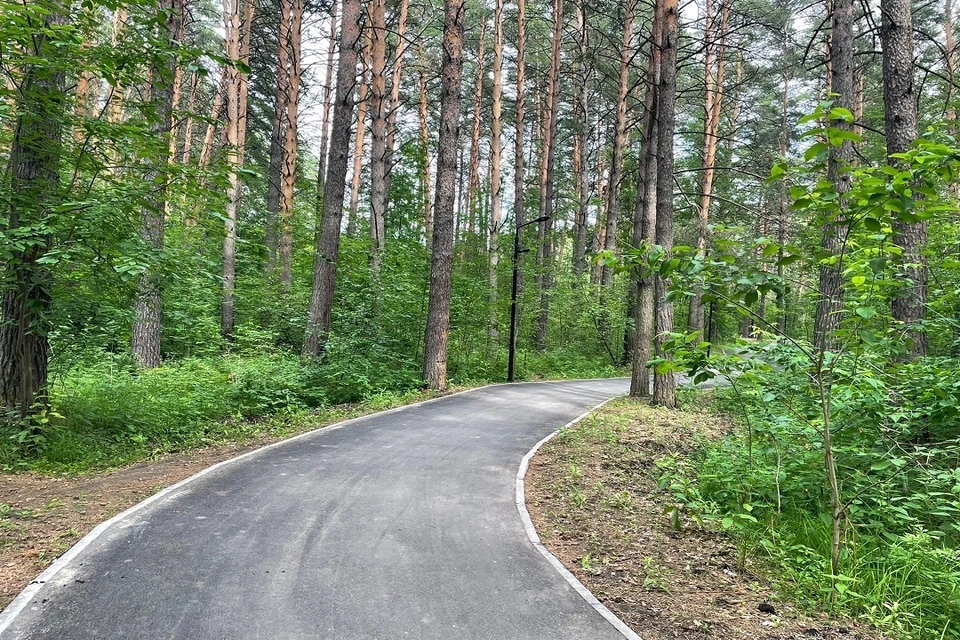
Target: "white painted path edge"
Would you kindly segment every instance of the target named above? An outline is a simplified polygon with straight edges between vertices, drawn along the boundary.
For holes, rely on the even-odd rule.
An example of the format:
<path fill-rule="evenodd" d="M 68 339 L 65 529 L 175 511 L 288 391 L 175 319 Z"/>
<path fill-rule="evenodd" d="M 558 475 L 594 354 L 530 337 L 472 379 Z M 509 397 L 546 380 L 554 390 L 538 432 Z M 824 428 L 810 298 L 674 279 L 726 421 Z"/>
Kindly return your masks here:
<path fill-rule="evenodd" d="M 528 537 L 533 545 L 549 562 L 554 568 L 574 589 L 581 597 L 624 636 L 628 640 L 643 640 L 611 611 L 606 607 L 562 564 L 560 560 L 543 545 L 529 515 L 525 502 L 525 488 L 524 481 L 530 461 L 542 446 L 552 439 L 563 429 L 573 426 L 615 398 L 610 398 L 585 412 L 559 429 L 547 436 L 535 445 L 523 458 L 516 477 L 516 505 Z"/>
<path fill-rule="evenodd" d="M 360 416 L 309 431 L 253 450 L 213 465 L 162 490 L 98 525 L 27 585 L 0 614 L 0 635 L 6 630 L 26 607 L 46 582 L 50 581 L 78 555 L 113 525 L 127 518 L 153 503 L 162 500 L 183 486 L 196 480 L 223 466 L 231 464 L 293 441 L 309 437 L 319 432 L 338 430 L 373 416 L 387 415 L 412 407 L 420 406 L 454 396 L 499 386 L 508 386 L 516 384 L 547 384 L 595 380 L 591 379 L 556 380 L 516 383 L 496 383 L 464 390 L 430 399 Z M 536 445 L 523 459 L 517 477 L 517 506 L 527 534 L 533 544 L 584 599 L 629 640 L 642 640 L 611 612 L 605 607 L 541 544 L 524 505 L 523 496 L 523 479 L 530 459 L 542 445 L 558 433 L 559 429 Z M 612 399 L 612 398 L 592 408 L 563 427 L 575 424 Z"/>

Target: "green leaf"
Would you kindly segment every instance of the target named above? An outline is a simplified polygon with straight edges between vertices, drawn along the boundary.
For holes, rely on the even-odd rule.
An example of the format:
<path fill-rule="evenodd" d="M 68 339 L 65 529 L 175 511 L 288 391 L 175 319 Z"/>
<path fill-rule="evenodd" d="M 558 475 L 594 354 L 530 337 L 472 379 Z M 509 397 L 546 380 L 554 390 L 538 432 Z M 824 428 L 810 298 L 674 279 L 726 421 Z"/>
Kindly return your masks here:
<path fill-rule="evenodd" d="M 862 318 L 866 319 L 870 319 L 876 315 L 876 310 L 872 307 L 858 307 L 856 310 L 856 314 Z"/>

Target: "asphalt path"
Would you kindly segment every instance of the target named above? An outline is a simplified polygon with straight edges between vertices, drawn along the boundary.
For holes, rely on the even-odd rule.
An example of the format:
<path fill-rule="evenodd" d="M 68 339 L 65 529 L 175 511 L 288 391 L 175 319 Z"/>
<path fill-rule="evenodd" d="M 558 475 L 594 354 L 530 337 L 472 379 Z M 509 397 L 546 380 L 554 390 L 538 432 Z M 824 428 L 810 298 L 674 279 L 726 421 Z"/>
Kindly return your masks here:
<path fill-rule="evenodd" d="M 216 467 L 120 517 L 82 541 L 44 579 L 35 593 L 27 592 L 0 616 L 1 639 L 107 640 L 111 639 L 338 640 L 624 640 L 622 636 L 531 543 L 515 504 L 515 482 L 521 459 L 538 441 L 593 406 L 628 390 L 626 379 L 490 386 L 313 432 Z"/>

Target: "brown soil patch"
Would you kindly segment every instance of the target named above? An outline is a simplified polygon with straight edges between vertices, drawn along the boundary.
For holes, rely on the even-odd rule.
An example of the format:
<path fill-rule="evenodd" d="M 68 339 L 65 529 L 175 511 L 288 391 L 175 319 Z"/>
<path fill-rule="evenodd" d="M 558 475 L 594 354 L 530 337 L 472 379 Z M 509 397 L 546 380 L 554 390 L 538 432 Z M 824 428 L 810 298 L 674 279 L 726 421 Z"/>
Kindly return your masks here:
<path fill-rule="evenodd" d="M 292 420 L 277 418 L 263 421 L 261 434 L 239 443 L 225 443 L 185 452 L 172 453 L 117 469 L 78 476 L 52 476 L 35 473 L 0 473 L 0 609 L 4 608 L 32 580 L 58 557 L 100 523 L 167 487 L 193 475 L 210 466 L 274 442 L 347 419 L 389 408 L 381 404 L 334 406 L 321 412 Z M 404 404 L 435 397 L 436 393 L 426 392 L 394 404 Z"/>
<path fill-rule="evenodd" d="M 681 529 L 675 530 L 668 510 L 676 504 L 657 484 L 661 473 L 654 462 L 672 453 L 688 454 L 698 433 L 715 438 L 727 429 L 722 419 L 696 408 L 680 412 L 654 408 L 644 403 L 624 399 L 613 402 L 545 445 L 531 461 L 526 483 L 527 507 L 544 544 L 594 595 L 645 640 L 683 638 L 692 640 L 799 639 L 873 640 L 885 637 L 879 632 L 825 616 L 806 616 L 778 597 L 757 567 L 739 557 L 736 545 L 722 533 L 699 526 L 681 515 Z"/>

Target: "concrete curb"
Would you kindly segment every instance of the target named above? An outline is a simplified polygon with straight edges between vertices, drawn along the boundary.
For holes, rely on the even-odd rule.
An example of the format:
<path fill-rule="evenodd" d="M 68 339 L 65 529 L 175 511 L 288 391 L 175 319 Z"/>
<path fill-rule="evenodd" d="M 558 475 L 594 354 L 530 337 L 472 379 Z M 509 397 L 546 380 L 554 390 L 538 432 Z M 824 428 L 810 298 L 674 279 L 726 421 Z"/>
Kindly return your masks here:
<path fill-rule="evenodd" d="M 523 458 L 516 477 L 516 505 L 527 535 L 530 541 L 539 552 L 588 604 L 602 616 L 628 640 L 643 640 L 603 604 L 542 544 L 533 524 L 525 504 L 525 493 L 524 480 L 530 461 L 540 448 L 559 433 L 559 429 L 537 443 Z M 565 425 L 561 429 L 573 426 L 615 398 L 611 398 L 587 411 Z"/>
<path fill-rule="evenodd" d="M 253 450 L 211 466 L 162 490 L 98 525 L 57 559 L 25 587 L 0 614 L 0 634 L 6 631 L 16 618 L 27 606 L 46 583 L 52 580 L 78 555 L 112 526 L 126 519 L 150 505 L 165 499 L 184 486 L 220 468 L 298 440 L 313 436 L 322 432 L 335 431 L 373 417 L 385 415 L 439 401 L 448 398 L 500 386 L 584 382 L 603 379 L 603 378 L 592 379 L 540 381 L 516 383 L 495 383 L 469 389 L 353 418 L 309 431 Z"/>

